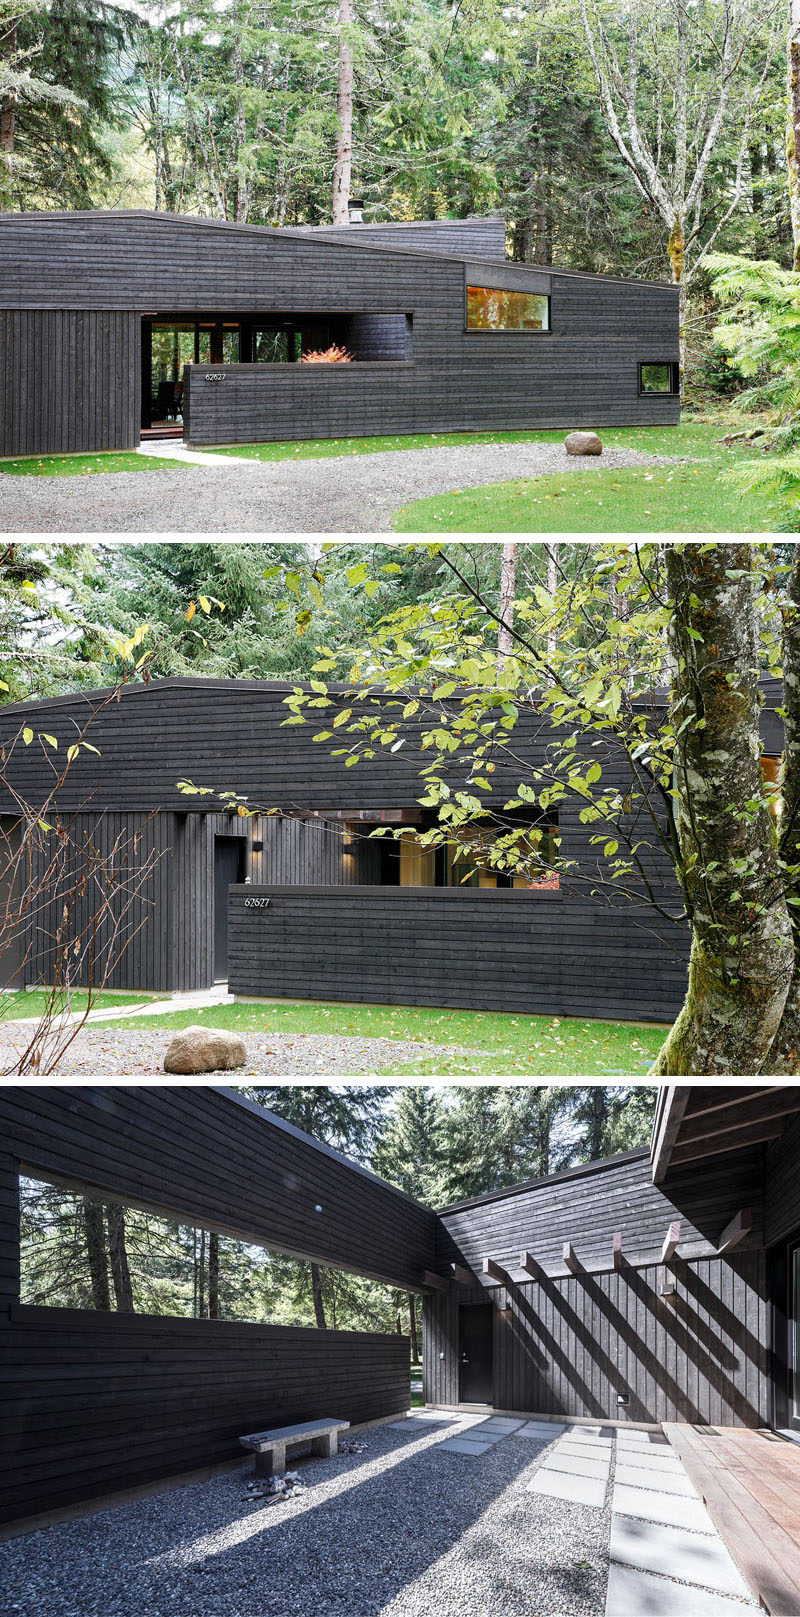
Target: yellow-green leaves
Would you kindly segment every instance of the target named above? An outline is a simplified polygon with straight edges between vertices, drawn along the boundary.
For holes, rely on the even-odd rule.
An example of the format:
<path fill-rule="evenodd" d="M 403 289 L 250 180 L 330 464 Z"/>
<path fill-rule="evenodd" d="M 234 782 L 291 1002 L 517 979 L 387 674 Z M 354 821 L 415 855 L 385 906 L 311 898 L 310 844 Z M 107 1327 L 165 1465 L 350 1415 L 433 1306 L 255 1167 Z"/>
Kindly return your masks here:
<path fill-rule="evenodd" d="M 27 746 L 32 743 L 34 736 L 33 730 L 29 727 L 24 727 L 22 733 L 22 738 L 25 745 Z"/>

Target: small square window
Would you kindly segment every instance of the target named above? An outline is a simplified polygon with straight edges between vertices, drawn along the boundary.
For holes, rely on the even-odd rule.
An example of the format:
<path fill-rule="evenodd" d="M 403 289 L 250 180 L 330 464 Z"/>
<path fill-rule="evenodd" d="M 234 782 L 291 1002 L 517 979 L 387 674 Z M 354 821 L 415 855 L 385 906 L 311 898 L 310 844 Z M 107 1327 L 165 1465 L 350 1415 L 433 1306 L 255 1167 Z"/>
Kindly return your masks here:
<path fill-rule="evenodd" d="M 642 395 L 661 394 L 671 395 L 679 393 L 680 388 L 679 365 L 675 362 L 645 362 L 639 364 L 639 390 Z"/>

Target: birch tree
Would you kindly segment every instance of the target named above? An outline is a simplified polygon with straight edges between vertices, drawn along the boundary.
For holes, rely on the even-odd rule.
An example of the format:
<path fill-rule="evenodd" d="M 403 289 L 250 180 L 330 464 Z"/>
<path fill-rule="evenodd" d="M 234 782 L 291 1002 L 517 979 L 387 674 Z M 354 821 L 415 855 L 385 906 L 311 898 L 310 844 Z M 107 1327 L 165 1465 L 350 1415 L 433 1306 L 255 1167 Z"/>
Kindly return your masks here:
<path fill-rule="evenodd" d="M 672 282 L 684 292 L 746 192 L 748 152 L 753 109 L 773 62 L 777 45 L 778 5 L 771 0 L 651 0 L 626 0 L 622 23 L 603 13 L 599 0 L 579 0 L 583 27 L 607 129 L 645 205 L 659 216 L 665 232 Z M 712 166 L 724 158 L 729 176 L 721 198 L 710 204 L 707 193 Z M 753 65 L 745 73 L 743 59 Z"/>
<path fill-rule="evenodd" d="M 787 137 L 786 142 L 788 191 L 793 243 L 793 270 L 800 271 L 800 0 L 789 0 L 788 8 L 787 61 Z"/>
<path fill-rule="evenodd" d="M 354 69 L 352 32 L 353 24 L 353 0 L 339 0 L 338 23 L 338 61 L 337 128 L 333 180 L 332 217 L 334 225 L 348 225 L 352 165 Z"/>

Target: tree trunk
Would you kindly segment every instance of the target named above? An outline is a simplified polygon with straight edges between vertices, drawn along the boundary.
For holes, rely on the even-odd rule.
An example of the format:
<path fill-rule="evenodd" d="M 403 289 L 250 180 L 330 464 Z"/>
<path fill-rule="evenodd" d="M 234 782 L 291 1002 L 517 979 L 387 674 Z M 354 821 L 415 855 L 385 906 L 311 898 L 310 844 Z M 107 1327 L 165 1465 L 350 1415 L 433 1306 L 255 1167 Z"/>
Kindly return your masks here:
<path fill-rule="evenodd" d="M 416 1298 L 414 1293 L 408 1293 L 409 1318 L 411 1353 L 411 1363 L 416 1367 L 419 1363 L 419 1350 L 417 1330 L 416 1309 Z"/>
<path fill-rule="evenodd" d="M 782 860 L 790 867 L 800 865 L 800 548 L 795 547 L 788 584 L 788 602 L 784 616 L 783 651 L 784 763 L 780 810 L 780 852 Z M 794 970 L 783 1013 L 764 1072 L 770 1076 L 795 1075 L 800 1071 L 800 909 L 793 904 L 790 908 L 793 938 Z M 786 875 L 789 896 L 800 897 L 800 879 Z"/>
<path fill-rule="evenodd" d="M 311 1272 L 312 1296 L 317 1329 L 328 1329 L 325 1313 L 322 1289 L 322 1278 L 319 1266 L 312 1262 L 310 1266 Z"/>
<path fill-rule="evenodd" d="M 15 146 L 16 120 L 16 95 L 14 89 L 9 89 L 0 100 L 0 209 L 11 208 L 11 172 Z M 17 53 L 17 18 L 12 18 L 5 29 L 2 44 L 3 54 L 9 62 L 13 63 Z"/>
<path fill-rule="evenodd" d="M 110 1260 L 117 1312 L 134 1312 L 132 1289 L 125 1238 L 125 1209 L 118 1203 L 107 1204 L 106 1214 Z"/>
<path fill-rule="evenodd" d="M 800 0 L 789 0 L 789 9 L 787 47 L 787 177 L 793 244 L 793 270 L 800 271 Z"/>
<path fill-rule="evenodd" d="M 518 540 L 506 540 L 503 545 L 501 568 L 499 614 L 501 621 L 498 634 L 498 648 L 497 671 L 500 678 L 506 658 L 511 652 L 513 644 L 512 634 L 516 586 Z"/>
<path fill-rule="evenodd" d="M 197 1318 L 205 1318 L 205 1273 L 206 1251 L 206 1231 L 201 1228 L 200 1237 L 200 1249 L 198 1267 L 197 1312 Z"/>
<path fill-rule="evenodd" d="M 111 1311 L 111 1306 L 103 1211 L 102 1204 L 84 1196 L 82 1203 L 84 1229 L 90 1276 L 93 1308 L 103 1311 Z"/>
<path fill-rule="evenodd" d="M 219 1319 L 220 1315 L 219 1298 L 219 1235 L 211 1231 L 209 1237 L 208 1260 L 208 1318 L 213 1319 Z"/>
<path fill-rule="evenodd" d="M 338 94 L 337 99 L 337 132 L 333 184 L 333 223 L 337 225 L 348 224 L 352 161 L 353 75 L 353 54 L 350 33 L 353 21 L 353 0 L 339 0 Z"/>
<path fill-rule="evenodd" d="M 679 289 L 679 364 L 681 397 L 683 394 L 683 383 L 685 363 L 685 307 L 686 299 L 684 279 L 685 233 L 684 221 L 676 214 L 668 242 L 668 251 L 671 268 L 672 283 Z"/>
<path fill-rule="evenodd" d="M 781 883 L 775 837 L 764 795 L 760 766 L 757 613 L 752 549 L 746 544 L 693 545 L 681 543 L 666 546 L 665 564 L 673 608 L 671 633 L 675 662 L 670 716 L 678 738 L 675 751 L 676 821 L 681 855 L 679 874 L 692 927 L 688 991 L 684 1006 L 654 1065 L 654 1076 L 750 1075 L 762 1072 L 780 1022 L 792 974 L 792 927 Z"/>

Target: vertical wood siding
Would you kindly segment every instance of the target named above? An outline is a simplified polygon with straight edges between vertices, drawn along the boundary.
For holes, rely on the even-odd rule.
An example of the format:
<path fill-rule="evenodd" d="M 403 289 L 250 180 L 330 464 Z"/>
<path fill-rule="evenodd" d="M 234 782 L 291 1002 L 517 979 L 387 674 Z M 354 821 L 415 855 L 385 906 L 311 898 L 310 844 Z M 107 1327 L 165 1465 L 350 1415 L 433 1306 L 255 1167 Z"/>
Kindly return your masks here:
<path fill-rule="evenodd" d="M 0 1397 L 0 1521 L 8 1521 L 192 1469 L 244 1457 L 237 1438 L 247 1432 L 329 1415 L 356 1423 L 403 1413 L 409 1404 L 409 1342 L 404 1336 L 136 1316 L 126 1317 L 18 1305 L 11 1310 L 11 1326 L 0 1326 L 3 1373 Z"/>
<path fill-rule="evenodd" d="M 765 1205 L 765 1245 L 770 1245 L 793 1237 L 800 1229 L 800 1117 L 794 1117 L 786 1123 L 779 1138 L 767 1147 L 766 1158 L 764 1201 Z"/>
<path fill-rule="evenodd" d="M 491 1257 L 510 1275 L 508 1287 L 478 1280 L 472 1290 L 451 1284 L 448 1292 L 424 1300 L 425 1398 L 435 1403 L 458 1403 L 459 1303 L 494 1301 L 494 1402 L 497 1407 L 549 1414 L 757 1425 L 769 1419 L 770 1317 L 761 1216 L 763 1152 L 757 1147 L 703 1164 L 702 1174 L 687 1168 L 674 1172 L 663 1186 L 652 1185 L 648 1151 L 573 1170 L 443 1210 L 437 1224 L 436 1269 L 446 1276 L 453 1261 L 481 1273 L 483 1257 Z M 751 1206 L 756 1217 L 746 1247 L 726 1258 L 715 1254 L 721 1230 L 741 1206 Z M 679 1254 L 666 1266 L 658 1260 L 668 1224 L 681 1219 Z M 542 1268 L 541 1280 L 532 1280 L 518 1268 L 521 1251 L 529 1250 Z M 567 1274 L 562 1259 L 563 1242 L 570 1240 L 581 1268 L 577 1275 Z M 621 1232 L 625 1266 L 617 1273 L 612 1269 L 612 1235 Z M 658 1295 L 663 1285 L 676 1286 L 677 1300 L 666 1304 Z M 628 1393 L 629 1405 L 618 1408 L 617 1393 Z"/>
<path fill-rule="evenodd" d="M 586 1273 L 494 1288 L 494 1405 L 499 1408 L 532 1413 L 657 1422 L 668 1420 L 755 1427 L 769 1421 L 769 1313 L 763 1252 L 749 1252 L 736 1256 L 627 1268 L 622 1272 Z M 424 1300 L 425 1400 L 445 1404 L 458 1403 L 459 1301 L 468 1301 L 471 1293 L 452 1286 L 449 1293 Z M 677 1301 L 669 1305 L 659 1299 L 659 1288 L 667 1282 L 677 1288 Z M 628 1406 L 617 1406 L 617 1393 L 629 1394 Z"/>
<path fill-rule="evenodd" d="M 139 443 L 141 376 L 140 321 L 130 309 L 54 309 L 0 310 L 0 456 L 12 457 L 55 452 L 90 452 L 133 447 Z"/>

